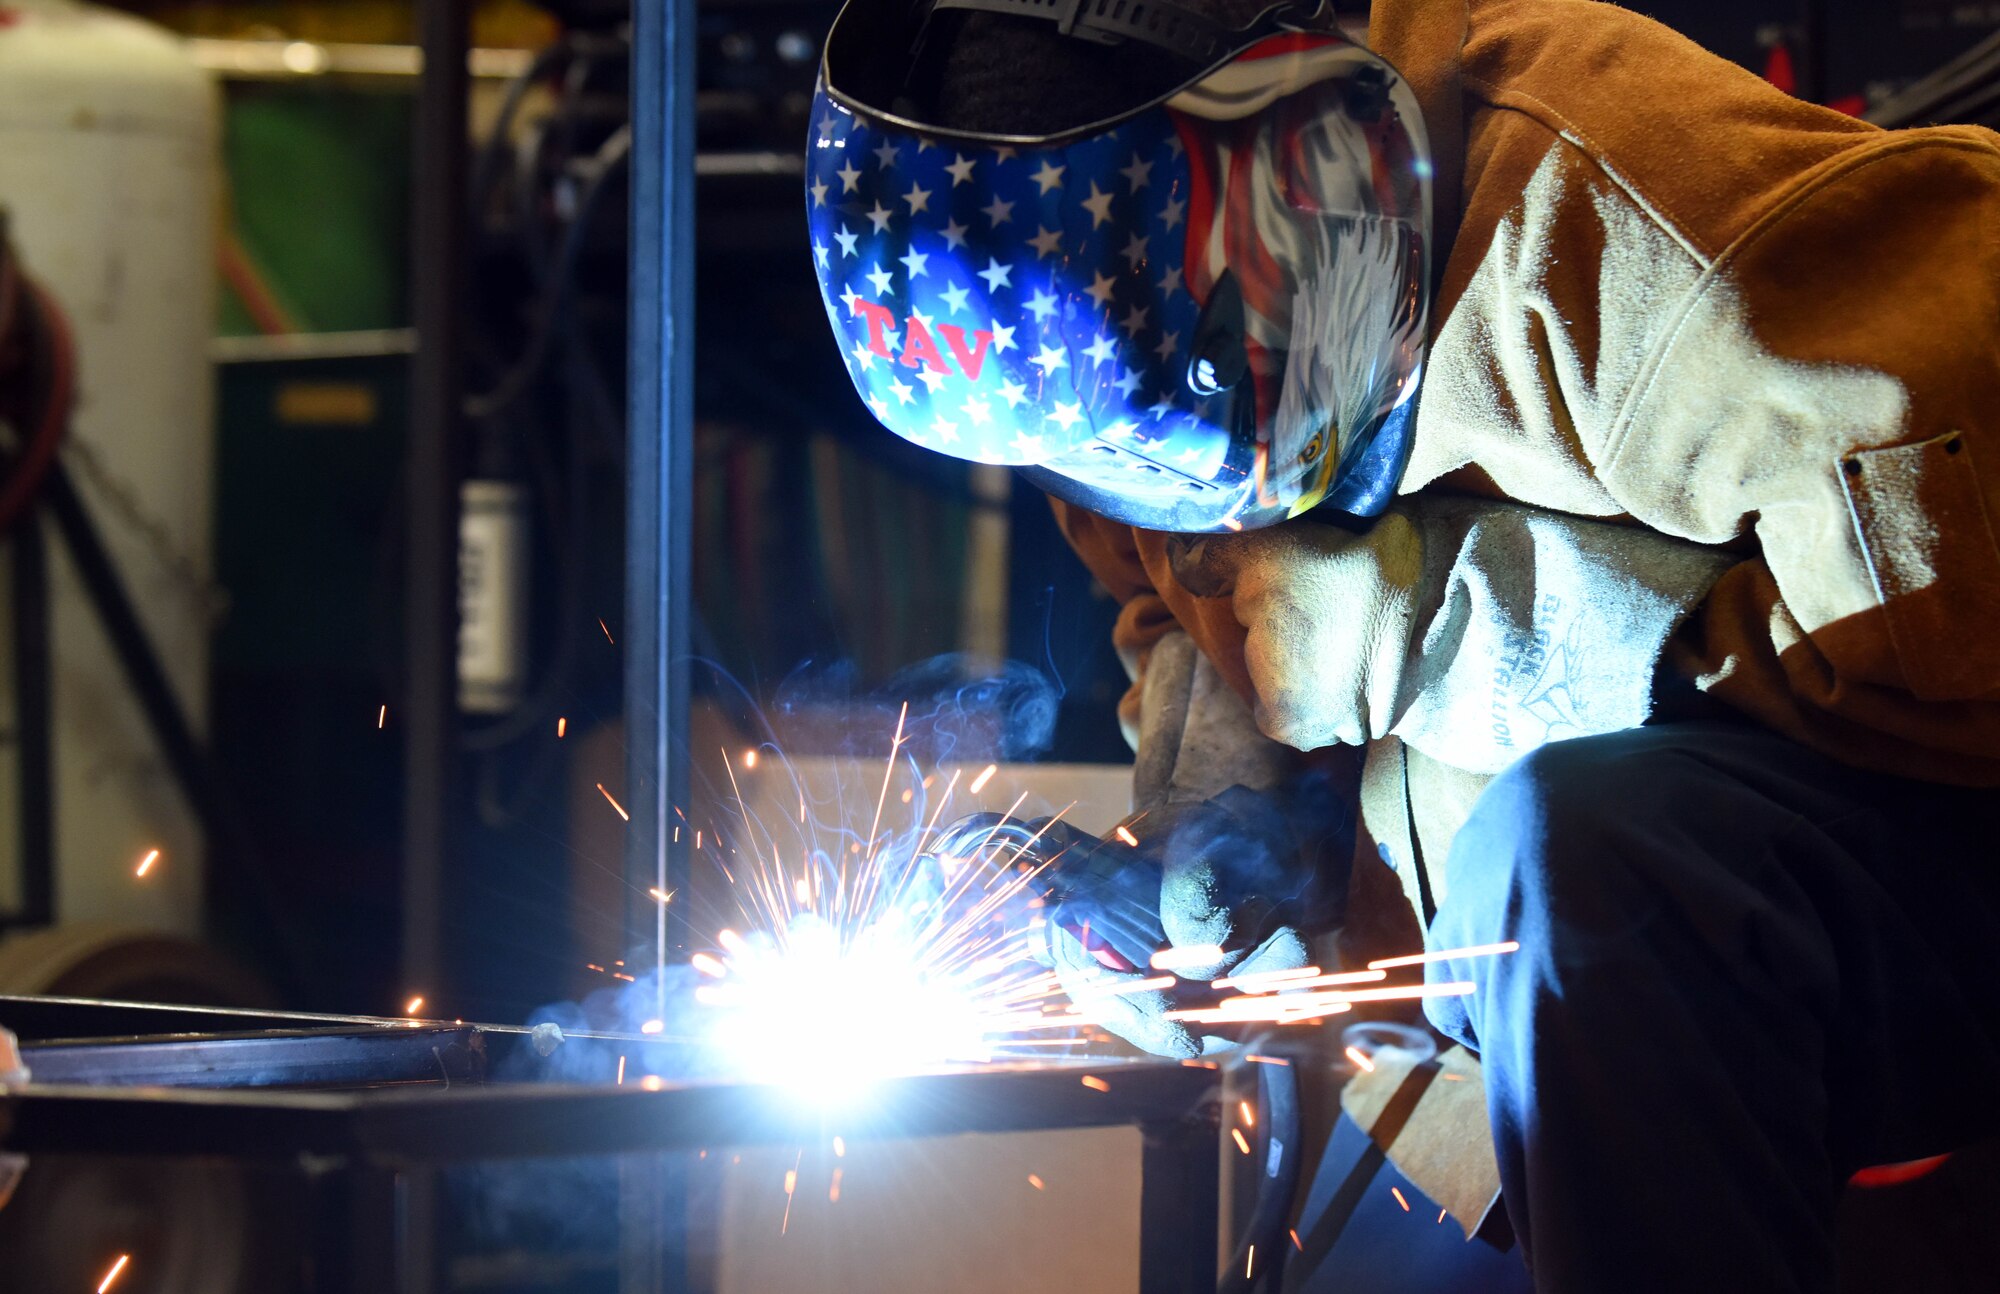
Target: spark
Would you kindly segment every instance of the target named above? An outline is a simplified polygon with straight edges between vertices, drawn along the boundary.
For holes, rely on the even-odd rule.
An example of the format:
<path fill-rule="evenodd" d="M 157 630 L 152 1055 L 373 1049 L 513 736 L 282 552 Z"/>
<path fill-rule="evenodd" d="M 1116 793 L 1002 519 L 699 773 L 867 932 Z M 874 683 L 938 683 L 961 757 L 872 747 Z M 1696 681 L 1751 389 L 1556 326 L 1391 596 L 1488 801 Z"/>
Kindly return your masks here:
<path fill-rule="evenodd" d="M 759 760 L 759 752 L 755 747 L 744 750 L 743 759 L 743 766 L 746 771 L 753 771 L 757 768 Z"/>
<path fill-rule="evenodd" d="M 1126 825 L 1120 824 L 1115 829 L 1115 834 L 1119 840 L 1131 847 L 1137 847 L 1139 843 L 1137 838 Z"/>
<path fill-rule="evenodd" d="M 623 1085 L 624 1081 L 627 1062 L 627 1057 L 621 1053 L 618 1059 L 616 1078 L 616 1085 Z"/>
<path fill-rule="evenodd" d="M 378 730 L 384 729 L 386 722 L 386 702 L 380 706 L 378 713 Z"/>
<path fill-rule="evenodd" d="M 797 1169 L 798 1163 L 802 1161 L 803 1149 L 801 1149 L 793 1169 L 787 1171 L 784 1181 L 784 1190 L 786 1197 L 786 1206 L 783 1220 L 781 1224 L 781 1236 L 785 1234 L 788 1228 L 789 1218 L 798 1176 Z"/>
<path fill-rule="evenodd" d="M 1094 1075 L 1083 1075 L 1080 1081 L 1082 1085 L 1093 1090 L 1106 1093 L 1110 1091 L 1110 1084 L 1101 1078 Z"/>
<path fill-rule="evenodd" d="M 1280 985 L 1290 981 L 1314 978 L 1320 974 L 1320 968 L 1312 966 L 1294 969 L 1262 972 L 1241 976 L 1222 977 L 1211 982 L 1214 988 L 1235 988 L 1245 993 L 1261 991 L 1268 985 Z"/>
<path fill-rule="evenodd" d="M 1333 987 L 1339 985 L 1378 982 L 1387 978 L 1387 972 L 1380 970 L 1364 970 L 1314 976 L 1243 988 L 1239 991 L 1250 993 Z"/>
<path fill-rule="evenodd" d="M 630 822 L 630 815 L 614 796 L 608 791 L 602 783 L 597 783 L 596 787 L 624 821 Z"/>
<path fill-rule="evenodd" d="M 1438 1216 L 1436 1220 L 1437 1224 L 1442 1224 L 1447 1214 L 1447 1209 L 1444 1208 L 1440 1208 Z"/>
<path fill-rule="evenodd" d="M 161 856 L 161 849 L 153 848 L 146 853 L 137 866 L 135 876 L 139 878 L 145 877 Z"/>
<path fill-rule="evenodd" d="M 110 1288 L 131 1260 L 129 1254 L 120 1254 L 97 1286 L 97 1294 L 105 1294 Z"/>
<path fill-rule="evenodd" d="M 846 1147 L 843 1136 L 835 1135 L 832 1140 L 832 1147 L 836 1158 L 844 1158 Z"/>
<path fill-rule="evenodd" d="M 615 640 L 604 620 L 601 617 L 596 620 L 608 641 L 615 645 Z"/>
<path fill-rule="evenodd" d="M 1290 1060 L 1254 1054 L 1245 1056 L 1246 1062 L 1287 1066 L 1291 1064 Z"/>
<path fill-rule="evenodd" d="M 654 1092 L 663 1090 L 666 1081 L 660 1076 L 650 1074 L 642 1077 L 640 1085 L 645 1091 Z"/>
<path fill-rule="evenodd" d="M 661 904 L 668 904 L 676 891 L 668 891 L 656 886 L 648 887 L 648 895 Z"/>
<path fill-rule="evenodd" d="M 1519 941 L 1508 940 L 1502 942 L 1443 950 L 1376 960 L 1369 963 L 1369 968 L 1383 970 L 1431 963 L 1456 959 L 1508 954 L 1519 950 Z"/>
<path fill-rule="evenodd" d="M 1150 967 L 1157 970 L 1174 970 L 1212 963 L 1223 957 L 1223 949 L 1216 944 L 1166 948 L 1152 955 Z"/>
<path fill-rule="evenodd" d="M 566 717 L 559 717 L 556 726 L 556 734 L 559 740 L 566 736 L 566 728 L 567 722 Z"/>
<path fill-rule="evenodd" d="M 1240 1128 L 1230 1128 L 1231 1135 L 1241 1153 L 1247 1155 L 1251 1153 L 1251 1149 Z"/>
<path fill-rule="evenodd" d="M 974 779 L 968 786 L 969 793 L 976 795 L 981 792 L 997 771 L 997 764 L 988 764 Z"/>
<path fill-rule="evenodd" d="M 1290 1229 L 1289 1234 L 1292 1243 L 1297 1251 L 1303 1252 L 1303 1246 L 1295 1229 Z"/>
<path fill-rule="evenodd" d="M 842 1177 L 844 1170 L 839 1167 L 835 1167 L 831 1177 L 828 1200 L 830 1204 L 836 1204 L 840 1201 Z"/>
<path fill-rule="evenodd" d="M 640 1027 L 641 1034 L 657 1034 L 663 1031 L 664 1024 L 663 1020 L 657 1018 L 644 1021 Z"/>
<path fill-rule="evenodd" d="M 1343 997 L 1349 1001 L 1377 1001 L 1437 997 L 1466 996 L 1476 991 L 1476 984 L 1460 981 L 1440 984 L 1392 988 L 1352 990 L 1344 992 Z"/>
<path fill-rule="evenodd" d="M 1239 1111 L 1243 1122 L 1246 1126 L 1255 1128 L 1255 1117 L 1253 1108 L 1247 1100 L 1241 1100 L 1239 1104 Z"/>
<path fill-rule="evenodd" d="M 745 751 L 718 751 L 741 818 L 741 833 L 722 827 L 711 858 L 730 884 L 741 919 L 714 934 L 717 949 L 689 957 L 704 981 L 693 988 L 695 1040 L 742 1077 L 781 1085 L 823 1107 L 845 1100 L 879 1077 L 947 1064 L 1001 1060 L 1047 1045 L 1073 1048 L 1096 1023 L 1089 1001 L 1067 1003 L 1057 977 L 1033 961 L 1030 905 L 1043 898 L 1035 879 L 1051 862 L 1033 848 L 1074 806 L 1032 823 L 1014 816 L 1027 799 L 1024 791 L 1002 815 L 945 848 L 933 848 L 937 825 L 958 792 L 963 770 L 954 771 L 940 793 L 924 797 L 913 822 L 897 825 L 887 797 L 900 778 L 914 793 L 915 769 L 906 778 L 909 705 L 901 708 L 868 830 L 815 844 L 801 788 L 797 855 L 780 821 L 775 834 L 753 816 L 735 781 Z M 1120 994 L 1170 988 L 1175 976 L 1167 974 L 1117 985 Z M 984 788 L 998 764 L 973 779 Z"/>
<path fill-rule="evenodd" d="M 1371 1058 L 1354 1046 L 1350 1045 L 1345 1048 L 1345 1055 L 1360 1069 L 1366 1072 L 1374 1072 L 1376 1066 Z"/>
<path fill-rule="evenodd" d="M 405 1015 L 414 1015 L 423 1007 L 425 999 L 419 995 L 410 998 L 405 1007 Z"/>
<path fill-rule="evenodd" d="M 1245 1276 L 1246 1280 L 1250 1278 L 1254 1269 L 1255 1249 L 1255 1244 L 1248 1246 Z"/>
<path fill-rule="evenodd" d="M 1035 1190 L 1040 1191 L 1045 1190 L 1045 1184 L 1042 1178 L 1035 1174 L 1029 1174 L 1027 1178 L 1028 1182 Z"/>
<path fill-rule="evenodd" d="M 1410 1206 L 1407 1200 L 1398 1187 L 1392 1185 L 1390 1188 L 1392 1194 L 1402 1208 L 1406 1213 L 1410 1212 Z"/>
<path fill-rule="evenodd" d="M 1156 977 L 1116 984 L 1108 988 L 1081 990 L 1076 996 L 1078 1000 L 1089 1001 L 1105 998 L 1131 995 L 1137 993 L 1161 990 L 1173 987 L 1177 977 L 1170 975 L 1162 975 Z"/>

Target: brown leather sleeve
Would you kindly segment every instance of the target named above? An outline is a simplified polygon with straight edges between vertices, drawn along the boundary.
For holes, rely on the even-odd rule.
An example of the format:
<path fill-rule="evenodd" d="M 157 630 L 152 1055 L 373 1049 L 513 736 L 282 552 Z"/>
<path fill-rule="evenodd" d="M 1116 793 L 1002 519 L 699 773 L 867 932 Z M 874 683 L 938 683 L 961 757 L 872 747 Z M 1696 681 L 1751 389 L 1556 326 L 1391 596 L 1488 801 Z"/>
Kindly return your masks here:
<path fill-rule="evenodd" d="M 1914 136 L 1807 194 L 1724 258 L 1726 272 L 1742 286 L 1758 338 L 1777 355 L 1817 369 L 1878 372 L 1899 384 L 1905 401 L 1900 432 L 1889 442 L 1846 446 L 1809 464 L 1826 485 L 1810 495 L 1755 500 L 1762 553 L 1726 572 L 1679 640 L 1679 662 L 1722 700 L 1846 762 L 1935 781 L 2000 785 L 2000 547 L 1996 547 L 1995 513 L 2000 510 L 2000 142 L 1986 132 L 1967 129 Z M 1790 523 L 1779 510 L 1824 518 L 1817 527 Z M 1833 604 L 1844 614 L 1812 614 Z"/>

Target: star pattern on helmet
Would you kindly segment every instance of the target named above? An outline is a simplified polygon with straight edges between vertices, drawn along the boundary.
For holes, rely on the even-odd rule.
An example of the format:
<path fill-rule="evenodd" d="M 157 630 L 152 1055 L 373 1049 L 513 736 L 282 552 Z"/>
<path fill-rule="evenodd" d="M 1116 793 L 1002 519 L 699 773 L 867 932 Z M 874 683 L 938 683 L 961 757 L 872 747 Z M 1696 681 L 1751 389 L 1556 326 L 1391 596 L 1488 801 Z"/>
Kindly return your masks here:
<path fill-rule="evenodd" d="M 874 416 L 916 442 L 986 461 L 1039 461 L 1115 431 L 1123 452 L 1144 452 L 1192 420 L 1178 346 L 1199 313 L 1180 277 L 1189 180 L 1162 117 L 1145 126 L 1121 126 L 1082 150 L 1024 149 L 924 140 L 920 134 L 861 119 L 827 99 L 812 128 L 805 188 L 813 257 L 847 363 Z"/>

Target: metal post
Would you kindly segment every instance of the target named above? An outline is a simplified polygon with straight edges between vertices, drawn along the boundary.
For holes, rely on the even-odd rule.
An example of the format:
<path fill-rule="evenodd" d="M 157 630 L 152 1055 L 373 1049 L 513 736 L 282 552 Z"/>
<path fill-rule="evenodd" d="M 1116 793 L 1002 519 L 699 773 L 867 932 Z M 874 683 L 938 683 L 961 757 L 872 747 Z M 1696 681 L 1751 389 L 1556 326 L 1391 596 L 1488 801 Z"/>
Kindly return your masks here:
<path fill-rule="evenodd" d="M 342 1159 L 305 1158 L 298 1165 L 308 1185 L 310 1214 L 305 1227 L 306 1248 L 300 1273 L 300 1287 L 309 1294 L 402 1294 L 407 1287 L 397 1175 L 392 1170 Z"/>
<path fill-rule="evenodd" d="M 633 809 L 625 858 L 634 937 L 668 946 L 667 913 L 671 910 L 646 898 L 649 887 L 681 890 L 687 850 L 674 848 L 672 825 L 675 806 L 685 805 L 693 418 L 695 4 L 691 0 L 659 0 L 636 5 L 633 38 L 631 267 L 625 686 L 627 787 Z"/>
<path fill-rule="evenodd" d="M 1211 1117 L 1143 1127 L 1139 1286 L 1141 1294 L 1213 1294 L 1217 1282 L 1219 1181 L 1216 1162 L 1218 1125 Z"/>
<path fill-rule="evenodd" d="M 693 429 L 695 0 L 638 0 L 633 9 L 631 236 L 625 684 L 626 788 L 632 808 L 625 855 L 629 931 L 635 939 L 653 943 L 662 962 L 668 954 L 670 906 L 650 900 L 650 888 L 685 892 L 686 842 L 675 848 L 672 812 L 687 801 L 687 727 Z M 685 1174 L 646 1177 L 636 1200 L 669 1235 L 626 1255 L 621 1290 L 687 1289 Z"/>
<path fill-rule="evenodd" d="M 296 975 L 296 942 L 285 936 L 289 922 L 274 893 L 269 872 L 260 863 L 255 841 L 244 817 L 189 720 L 97 528 L 65 465 L 58 461 L 49 466 L 42 485 L 42 502 L 136 701 L 204 834 L 213 874 L 208 883 L 211 894 L 223 889 L 239 900 L 232 910 L 241 914 L 241 928 L 232 930 L 271 973 L 290 979 Z"/>
<path fill-rule="evenodd" d="M 414 124 L 413 316 L 418 340 L 413 365 L 407 464 L 408 526 L 405 577 L 404 799 L 401 966 L 405 986 L 440 997 L 445 994 L 441 925 L 445 879 L 452 871 L 457 800 L 455 795 L 456 681 L 458 618 L 459 495 L 463 473 L 461 326 L 466 281 L 464 227 L 467 188 L 468 0 L 420 0 L 417 14 L 423 59 Z"/>

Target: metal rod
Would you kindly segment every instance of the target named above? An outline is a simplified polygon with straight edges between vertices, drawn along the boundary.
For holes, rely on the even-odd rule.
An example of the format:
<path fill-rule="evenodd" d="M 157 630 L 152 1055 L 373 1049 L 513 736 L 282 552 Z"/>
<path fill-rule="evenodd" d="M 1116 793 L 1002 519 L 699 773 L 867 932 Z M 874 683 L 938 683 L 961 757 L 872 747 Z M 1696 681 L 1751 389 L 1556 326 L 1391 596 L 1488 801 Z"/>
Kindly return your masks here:
<path fill-rule="evenodd" d="M 16 757 L 18 762 L 20 907 L 1 924 L 35 927 L 54 921 L 55 846 L 49 600 L 46 542 L 39 514 L 32 513 L 20 521 L 13 534 L 12 569 Z"/>
<path fill-rule="evenodd" d="M 445 992 L 442 930 L 443 893 L 455 859 L 457 808 L 455 755 L 458 606 L 459 499 L 465 450 L 462 425 L 461 332 L 466 280 L 464 226 L 467 176 L 468 0 L 421 0 L 417 16 L 425 70 L 419 79 L 414 130 L 413 316 L 419 341 L 413 364 L 407 478 L 409 513 L 405 595 L 404 786 L 401 967 L 404 981 L 438 997 Z"/>
<path fill-rule="evenodd" d="M 295 973 L 294 942 L 283 937 L 283 915 L 245 819 L 194 730 L 125 589 L 125 585 L 60 458 L 49 466 L 42 488 L 42 498 L 127 681 L 167 763 L 199 823 L 209 849 L 212 868 L 211 890 L 225 890 L 241 902 L 242 920 L 235 932 L 271 972 L 290 979 Z"/>
<path fill-rule="evenodd" d="M 627 788 L 633 808 L 625 858 L 633 935 L 667 944 L 668 907 L 646 899 L 648 887 L 683 888 L 687 841 L 676 850 L 671 827 L 675 806 L 685 804 L 693 423 L 695 6 L 692 0 L 663 0 L 635 7 L 633 48 L 629 455 L 625 653 Z"/>
<path fill-rule="evenodd" d="M 1212 1294 L 1217 1286 L 1219 1179 L 1217 1168 L 1217 1125 L 1212 1107 L 1203 1116 L 1143 1127 L 1139 1287 L 1142 1294 Z"/>

